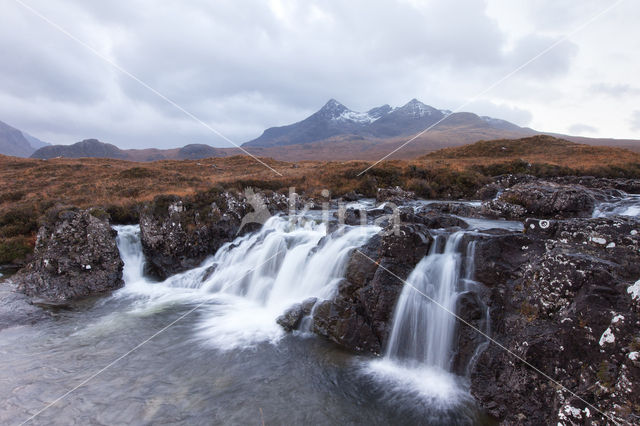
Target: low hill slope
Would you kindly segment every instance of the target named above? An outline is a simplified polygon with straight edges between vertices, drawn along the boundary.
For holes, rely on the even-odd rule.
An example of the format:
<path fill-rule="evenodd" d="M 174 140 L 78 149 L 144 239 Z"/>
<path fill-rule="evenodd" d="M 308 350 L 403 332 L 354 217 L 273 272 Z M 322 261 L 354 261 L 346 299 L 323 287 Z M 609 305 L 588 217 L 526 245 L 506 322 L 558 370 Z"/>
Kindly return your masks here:
<path fill-rule="evenodd" d="M 640 163 L 640 153 L 634 152 L 621 148 L 602 146 L 585 145 L 546 135 L 537 135 L 531 137 L 516 139 L 504 139 L 485 141 L 481 141 L 471 144 L 453 148 L 445 148 L 420 157 L 421 160 L 432 161 L 457 160 L 479 164 L 485 163 L 502 162 L 506 160 L 523 160 L 534 163 L 546 163 L 576 168 L 595 167 L 603 165 L 613 166 L 634 163 Z"/>

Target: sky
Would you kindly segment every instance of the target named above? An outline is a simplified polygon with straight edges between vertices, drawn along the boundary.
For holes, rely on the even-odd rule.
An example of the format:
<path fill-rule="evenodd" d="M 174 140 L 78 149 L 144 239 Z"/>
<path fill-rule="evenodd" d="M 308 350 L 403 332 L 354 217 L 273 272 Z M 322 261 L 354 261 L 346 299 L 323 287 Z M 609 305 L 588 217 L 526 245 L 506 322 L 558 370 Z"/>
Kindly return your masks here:
<path fill-rule="evenodd" d="M 606 13 L 598 15 L 615 1 L 589 0 L 346 0 L 111 0 L 0 0 L 0 120 L 51 143 L 68 144 L 92 137 L 124 148 L 179 147 L 192 142 L 227 147 L 258 137 L 265 128 L 300 121 L 334 98 L 358 112 L 385 104 L 400 107 L 414 97 L 436 108 L 467 111 L 508 120 L 537 130 L 595 137 L 640 138 L 640 5 L 637 0 L 624 0 Z"/>

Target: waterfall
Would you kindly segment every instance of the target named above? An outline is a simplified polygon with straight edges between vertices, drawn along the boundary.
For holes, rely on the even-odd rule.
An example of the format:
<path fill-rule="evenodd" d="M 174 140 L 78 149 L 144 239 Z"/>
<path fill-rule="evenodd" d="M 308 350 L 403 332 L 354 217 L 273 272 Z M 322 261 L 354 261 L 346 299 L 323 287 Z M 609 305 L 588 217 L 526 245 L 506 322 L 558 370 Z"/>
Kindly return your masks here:
<path fill-rule="evenodd" d="M 459 249 L 460 241 L 464 233 L 460 231 L 452 234 L 447 238 L 443 251 L 439 253 L 437 239 L 432 245 L 431 252 L 420 261 L 408 278 L 397 303 L 394 313 L 393 324 L 385 357 L 412 366 L 423 365 L 449 371 L 451 366 L 453 351 L 453 342 L 456 326 L 456 318 L 449 312 L 455 312 L 462 267 L 462 255 Z"/>
<path fill-rule="evenodd" d="M 284 333 L 274 320 L 289 307 L 311 297 L 322 299 L 330 298 L 343 277 L 350 254 L 380 230 L 377 226 L 342 227 L 327 235 L 326 225 L 303 217 L 272 217 L 256 232 L 239 237 L 223 246 L 197 268 L 172 276 L 161 282 L 154 282 L 143 276 L 143 258 L 138 226 L 118 226 L 118 246 L 125 265 L 123 274 L 126 286 L 120 291 L 121 296 L 142 295 L 147 297 L 146 309 L 157 309 L 161 306 L 188 301 L 195 303 L 208 302 L 198 311 L 201 318 L 199 330 L 201 336 L 220 348 L 227 349 L 239 346 L 249 346 L 258 341 L 279 339 Z"/>
<path fill-rule="evenodd" d="M 390 388 L 398 391 L 414 393 L 431 408 L 444 412 L 466 404 L 472 404 L 465 378 L 457 376 L 451 372 L 455 350 L 454 345 L 458 320 L 451 313 L 455 313 L 457 300 L 461 292 L 471 290 L 478 284 L 473 281 L 473 258 L 476 245 L 472 242 L 465 248 L 460 246 L 466 231 L 458 231 L 447 236 L 437 235 L 428 254 L 418 263 L 407 279 L 395 307 L 391 330 L 384 357 L 368 364 L 367 370 L 377 378 L 390 384 Z"/>

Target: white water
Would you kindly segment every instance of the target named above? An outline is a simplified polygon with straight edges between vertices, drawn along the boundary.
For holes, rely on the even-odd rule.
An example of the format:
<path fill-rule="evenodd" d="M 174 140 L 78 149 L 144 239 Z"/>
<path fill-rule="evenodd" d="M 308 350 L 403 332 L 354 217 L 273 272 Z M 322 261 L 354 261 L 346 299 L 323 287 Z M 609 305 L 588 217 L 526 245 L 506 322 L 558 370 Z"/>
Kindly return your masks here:
<path fill-rule="evenodd" d="M 435 407 L 447 408 L 469 397 L 461 379 L 450 372 L 454 353 L 453 344 L 457 327 L 455 315 L 458 293 L 471 287 L 472 264 L 463 265 L 463 258 L 460 248 L 460 242 L 466 231 L 460 231 L 447 236 L 443 250 L 437 240 L 433 242 L 430 253 L 419 262 L 407 279 L 395 308 L 392 329 L 383 360 L 373 362 L 370 366 L 373 373 L 397 386 L 406 386 L 424 397 Z M 474 252 L 472 244 L 466 254 L 472 257 Z M 466 266 L 466 276 L 462 275 L 463 266 Z"/>
<path fill-rule="evenodd" d="M 623 198 L 614 201 L 601 203 L 595 209 L 592 216 L 595 217 L 606 217 L 615 215 L 628 216 L 640 216 L 640 194 L 627 194 L 627 196 Z"/>
<path fill-rule="evenodd" d="M 438 244 L 434 241 L 431 253 L 421 260 L 407 279 L 407 284 L 404 286 L 394 312 L 393 326 L 385 357 L 413 367 L 419 365 L 438 368 L 445 371 L 450 371 L 453 350 L 452 345 L 456 326 L 455 307 L 458 294 L 457 287 L 460 280 L 461 262 L 462 255 L 459 251 L 459 244 L 464 232 L 457 232 L 448 236 L 443 253 L 436 252 Z"/>
<path fill-rule="evenodd" d="M 277 341 L 284 333 L 275 321 L 287 308 L 310 297 L 321 299 L 329 298 L 344 275 L 347 261 L 352 250 L 362 245 L 381 228 L 373 226 L 345 227 L 327 236 L 325 225 L 300 218 L 291 221 L 280 217 L 272 217 L 258 232 L 241 237 L 225 245 L 212 257 L 204 261 L 200 267 L 175 275 L 160 283 L 151 281 L 143 275 L 144 264 L 138 226 L 118 226 L 118 245 L 125 265 L 123 274 L 126 286 L 116 295 L 122 297 L 143 295 L 147 297 L 139 306 L 141 312 L 154 312 L 177 303 L 196 303 L 200 317 L 199 336 L 220 349 L 250 346 L 260 341 Z"/>

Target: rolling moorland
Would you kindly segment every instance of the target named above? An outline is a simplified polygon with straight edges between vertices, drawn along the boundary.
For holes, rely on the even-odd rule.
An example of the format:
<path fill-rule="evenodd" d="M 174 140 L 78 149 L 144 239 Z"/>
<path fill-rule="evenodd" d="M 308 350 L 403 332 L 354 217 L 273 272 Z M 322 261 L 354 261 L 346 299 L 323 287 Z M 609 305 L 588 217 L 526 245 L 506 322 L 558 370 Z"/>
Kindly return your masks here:
<path fill-rule="evenodd" d="M 194 160 L 169 160 L 141 163 L 115 159 L 93 158 L 71 159 L 61 158 L 45 160 L 0 156 L 0 264 L 13 263 L 17 266 L 23 265 L 33 249 L 39 223 L 46 214 L 61 207 L 100 207 L 98 214 L 109 214 L 114 223 L 135 223 L 141 205 L 164 193 L 195 197 L 214 188 L 236 188 L 253 187 L 268 191 L 287 192 L 291 186 L 308 197 L 319 197 L 321 189 L 328 188 L 335 199 L 353 191 L 374 198 L 377 189 L 399 185 L 425 198 L 452 199 L 472 199 L 479 188 L 492 181 L 492 177 L 511 173 L 529 174 L 541 177 L 577 175 L 618 178 L 640 178 L 640 154 L 619 148 L 584 145 L 549 136 L 533 136 L 528 138 L 485 141 L 459 147 L 442 149 L 414 159 L 385 161 L 359 175 L 370 163 L 363 161 L 301 161 L 294 163 L 265 158 L 265 162 L 279 172 L 281 177 L 246 155 Z"/>

